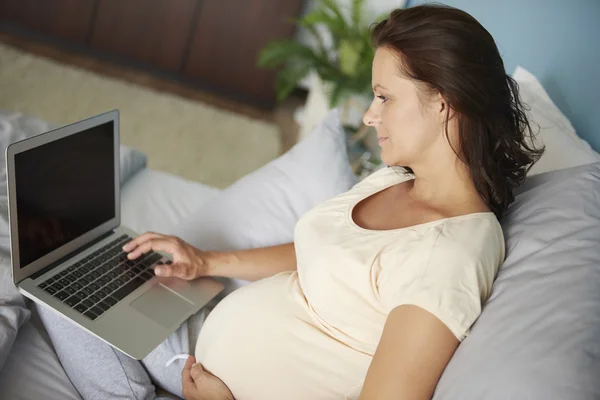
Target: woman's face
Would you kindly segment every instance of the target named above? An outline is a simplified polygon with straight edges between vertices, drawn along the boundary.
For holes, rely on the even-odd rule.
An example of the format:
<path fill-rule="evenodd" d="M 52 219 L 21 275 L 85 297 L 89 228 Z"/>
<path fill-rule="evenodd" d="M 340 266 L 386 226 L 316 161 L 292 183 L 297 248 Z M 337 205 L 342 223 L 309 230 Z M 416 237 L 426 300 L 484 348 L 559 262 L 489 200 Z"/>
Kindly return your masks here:
<path fill-rule="evenodd" d="M 398 58 L 391 52 L 384 48 L 378 48 L 375 54 L 372 70 L 372 81 L 374 98 L 363 118 L 364 124 L 375 127 L 381 148 L 381 159 L 387 165 L 409 166 L 427 156 L 435 143 L 442 136 L 441 111 L 442 102 L 428 99 L 426 94 L 419 95 L 418 87 L 408 78 L 401 76 L 398 70 Z"/>

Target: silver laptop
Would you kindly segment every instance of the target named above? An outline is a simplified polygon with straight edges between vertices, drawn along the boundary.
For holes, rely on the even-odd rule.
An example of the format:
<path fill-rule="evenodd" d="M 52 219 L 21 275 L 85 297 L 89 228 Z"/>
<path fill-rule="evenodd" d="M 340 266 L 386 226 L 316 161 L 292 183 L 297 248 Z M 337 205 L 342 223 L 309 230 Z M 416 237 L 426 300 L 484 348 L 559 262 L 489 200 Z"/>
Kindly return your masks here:
<path fill-rule="evenodd" d="M 152 272 L 157 263 L 170 262 L 168 254 L 151 252 L 134 261 L 128 260 L 121 247 L 138 234 L 121 225 L 120 207 L 119 130 L 119 113 L 115 110 L 9 145 L 6 151 L 11 249 L 13 282 L 25 296 L 50 309 L 133 358 L 142 359 L 193 314 L 203 307 L 223 289 L 223 285 L 214 279 L 204 278 L 189 282 L 175 278 L 158 278 Z"/>

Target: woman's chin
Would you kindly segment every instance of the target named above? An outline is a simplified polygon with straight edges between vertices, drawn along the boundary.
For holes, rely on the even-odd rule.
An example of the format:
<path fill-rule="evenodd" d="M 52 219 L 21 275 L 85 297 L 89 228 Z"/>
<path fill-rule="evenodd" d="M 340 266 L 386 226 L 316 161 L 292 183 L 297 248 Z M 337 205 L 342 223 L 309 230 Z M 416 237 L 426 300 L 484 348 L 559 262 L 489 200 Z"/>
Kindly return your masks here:
<path fill-rule="evenodd" d="M 382 153 L 380 156 L 380 158 L 383 164 L 388 165 L 386 166 L 391 166 L 393 162 L 387 157 Z"/>
<path fill-rule="evenodd" d="M 380 158 L 384 164 L 388 166 L 399 165 L 398 162 L 397 157 L 394 157 L 389 154 L 388 153 L 385 149 L 382 149 L 381 153 L 380 154 Z"/>
<path fill-rule="evenodd" d="M 381 162 L 387 166 L 405 166 L 408 164 L 407 163 L 403 161 L 404 160 L 398 157 L 393 157 L 388 155 L 383 152 L 382 152 L 380 156 Z"/>

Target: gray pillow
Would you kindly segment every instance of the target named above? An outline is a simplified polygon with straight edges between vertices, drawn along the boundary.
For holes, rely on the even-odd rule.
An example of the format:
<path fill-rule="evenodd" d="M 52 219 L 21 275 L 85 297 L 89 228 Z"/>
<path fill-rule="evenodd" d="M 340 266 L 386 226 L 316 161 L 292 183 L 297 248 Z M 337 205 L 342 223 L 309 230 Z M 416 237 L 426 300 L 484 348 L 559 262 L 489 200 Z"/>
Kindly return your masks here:
<path fill-rule="evenodd" d="M 507 256 L 494 284 L 492 294 L 470 335 L 459 347 L 439 382 L 434 399 L 487 399 L 567 399 L 572 400 L 600 398 L 600 163 L 587 165 L 543 174 L 528 179 L 502 222 L 506 244 Z"/>
<path fill-rule="evenodd" d="M 19 293 L 12 283 L 10 267 L 10 259 L 5 257 L 0 256 L 0 371 L 1 371 L 8 357 L 20 327 L 28 320 L 30 313 L 26 306 L 24 297 Z"/>

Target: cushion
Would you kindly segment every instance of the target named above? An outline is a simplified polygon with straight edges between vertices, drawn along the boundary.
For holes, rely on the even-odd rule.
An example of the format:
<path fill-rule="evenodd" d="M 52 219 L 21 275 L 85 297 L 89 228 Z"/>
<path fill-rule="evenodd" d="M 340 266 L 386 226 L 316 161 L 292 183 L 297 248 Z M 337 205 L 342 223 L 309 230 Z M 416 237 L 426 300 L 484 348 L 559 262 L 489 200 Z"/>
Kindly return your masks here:
<path fill-rule="evenodd" d="M 139 171 L 145 168 L 147 164 L 147 156 L 143 153 L 136 149 L 131 148 L 124 145 L 120 145 L 120 186 L 122 186 L 126 183 Z"/>
<path fill-rule="evenodd" d="M 5 367 L 0 376 L 0 399 L 21 400 L 40 399 L 49 400 L 71 400 L 82 399 L 71 383 L 61 365 L 54 351 L 30 322 L 26 322 L 22 327 L 6 362 Z"/>
<path fill-rule="evenodd" d="M 600 398 L 600 276 L 600 162 L 564 170 L 546 173 L 528 178 L 502 221 L 507 251 L 506 259 L 498 274 L 490 297 L 469 336 L 459 347 L 439 382 L 434 399 L 487 400 L 521 399 L 572 400 Z"/>
<path fill-rule="evenodd" d="M 29 319 L 30 313 L 26 306 L 24 297 L 19 293 L 12 283 L 10 264 L 10 258 L 4 257 L 0 255 L 0 373 L 3 367 L 6 362 L 21 326 Z"/>
<path fill-rule="evenodd" d="M 216 188 L 196 182 L 193 182 L 166 172 L 146 168 L 138 173 L 128 181 L 121 191 L 121 220 L 122 224 L 136 232 L 152 231 L 169 234 L 183 221 L 203 204 L 218 195 L 222 191 Z"/>
<path fill-rule="evenodd" d="M 345 135 L 339 119 L 338 110 L 328 112 L 325 118 L 308 137 L 301 141 L 286 153 L 254 172 L 242 178 L 201 207 L 189 217 L 185 223 L 174 230 L 176 235 L 203 250 L 224 251 L 269 246 L 292 242 L 295 225 L 300 216 L 319 203 L 350 189 L 357 181 L 349 164 L 345 143 Z M 230 286 L 223 292 L 227 293 L 245 282 L 239 281 L 226 281 Z"/>
<path fill-rule="evenodd" d="M 600 154 L 591 149 L 590 145 L 579 137 L 569 120 L 552 101 L 547 93 L 535 76 L 522 67 L 518 66 L 513 74 L 513 78 L 518 82 L 521 99 L 530 109 L 527 113 L 531 121 L 535 123 L 532 128 L 537 135 L 534 142 L 537 145 L 542 144 L 546 145 L 544 153 L 538 162 L 534 164 L 528 174 L 529 176 L 555 170 L 593 163 L 600 161 Z"/>

